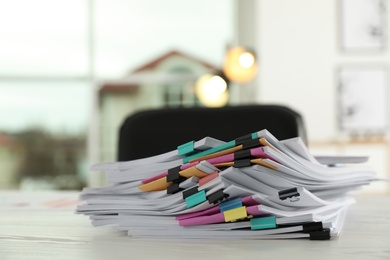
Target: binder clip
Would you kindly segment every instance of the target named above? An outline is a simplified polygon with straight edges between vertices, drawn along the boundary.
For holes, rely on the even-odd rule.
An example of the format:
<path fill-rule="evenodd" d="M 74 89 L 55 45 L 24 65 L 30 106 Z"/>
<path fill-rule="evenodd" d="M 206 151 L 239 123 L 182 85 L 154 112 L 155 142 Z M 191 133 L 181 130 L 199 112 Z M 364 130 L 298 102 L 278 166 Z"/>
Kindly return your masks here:
<path fill-rule="evenodd" d="M 284 190 L 278 192 L 279 196 L 279 199 L 282 200 L 289 199 L 287 198 L 299 197 L 300 195 L 297 188 L 293 188 Z M 299 201 L 299 198 L 298 199 Z"/>
<path fill-rule="evenodd" d="M 234 222 L 238 220 L 242 220 L 247 218 L 248 217 L 246 209 L 246 206 L 244 206 L 237 208 L 233 209 L 223 212 L 225 222 Z"/>
<path fill-rule="evenodd" d="M 205 201 L 206 201 L 206 194 L 205 190 L 202 190 L 197 193 L 190 196 L 185 199 L 186 203 L 186 207 L 189 208 L 190 208 L 199 204 Z"/>
<path fill-rule="evenodd" d="M 240 159 L 242 160 L 238 160 L 234 162 L 234 167 L 239 168 L 248 167 L 252 165 L 251 161 L 249 160 L 251 159 Z"/>
<path fill-rule="evenodd" d="M 183 194 L 183 199 L 185 199 L 190 196 L 195 194 L 198 193 L 198 189 L 197 187 L 193 187 L 193 188 L 186 190 L 184 190 L 182 194 Z"/>
<path fill-rule="evenodd" d="M 174 194 L 178 192 L 183 190 L 184 189 L 180 188 L 180 184 L 178 183 L 173 183 L 172 185 L 167 188 L 167 194 Z"/>
<path fill-rule="evenodd" d="M 310 240 L 329 240 L 331 237 L 330 233 L 330 229 L 324 229 L 320 231 L 313 231 L 309 233 L 309 236 Z"/>
<path fill-rule="evenodd" d="M 253 134 L 249 134 L 239 137 L 234 140 L 235 141 L 235 145 L 237 146 L 249 141 L 251 141 L 253 139 L 257 138 L 257 135 L 256 132 L 254 137 Z"/>
<path fill-rule="evenodd" d="M 320 231 L 324 230 L 322 222 L 313 222 L 311 223 L 303 224 L 303 232 L 305 233 L 309 233 L 315 231 Z"/>
<path fill-rule="evenodd" d="M 180 166 L 177 166 L 177 167 L 169 169 L 168 171 L 167 178 L 167 182 L 170 182 L 179 183 L 185 180 L 187 178 L 182 177 L 179 173 L 181 171 Z"/>
<path fill-rule="evenodd" d="M 208 200 L 210 204 L 216 204 L 220 202 L 225 200 L 225 199 L 229 197 L 229 195 L 223 193 L 223 189 L 221 189 L 219 190 L 208 196 L 207 195 L 207 200 Z"/>

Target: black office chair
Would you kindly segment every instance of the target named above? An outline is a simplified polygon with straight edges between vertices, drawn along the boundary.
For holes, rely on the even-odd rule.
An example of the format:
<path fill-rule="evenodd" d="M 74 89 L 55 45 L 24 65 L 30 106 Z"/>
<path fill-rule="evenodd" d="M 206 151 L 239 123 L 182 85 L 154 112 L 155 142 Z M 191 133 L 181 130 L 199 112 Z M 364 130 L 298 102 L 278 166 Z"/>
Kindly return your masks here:
<path fill-rule="evenodd" d="M 167 108 L 141 111 L 131 115 L 125 119 L 120 129 L 119 138 L 118 161 L 125 161 L 147 157 L 170 151 L 175 149 L 180 145 L 193 140 L 196 141 L 208 136 L 216 138 L 225 141 L 231 141 L 238 137 L 242 136 L 265 129 L 271 132 L 274 136 L 280 140 L 299 136 L 306 142 L 306 134 L 303 119 L 301 115 L 295 111 L 287 107 L 278 105 L 247 105 L 243 106 L 230 106 L 219 108 L 203 108 L 199 107 L 191 108 Z"/>

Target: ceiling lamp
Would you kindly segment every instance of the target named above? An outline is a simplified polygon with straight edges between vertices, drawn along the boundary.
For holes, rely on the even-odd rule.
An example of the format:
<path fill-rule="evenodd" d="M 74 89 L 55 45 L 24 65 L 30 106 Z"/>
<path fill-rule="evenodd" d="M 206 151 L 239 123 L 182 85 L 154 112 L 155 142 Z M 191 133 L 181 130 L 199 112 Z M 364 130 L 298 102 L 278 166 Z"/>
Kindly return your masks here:
<path fill-rule="evenodd" d="M 224 73 L 229 80 L 239 83 L 245 83 L 253 79 L 257 72 L 257 67 L 256 60 L 254 52 L 248 50 L 242 47 L 236 47 L 228 49 L 225 58 L 224 67 L 223 69 Z"/>
<path fill-rule="evenodd" d="M 220 107 L 226 105 L 229 99 L 229 96 L 227 87 L 227 83 L 221 76 L 210 74 L 205 74 L 198 79 L 196 83 L 195 90 L 197 96 L 200 102 L 204 105 L 208 107 Z"/>

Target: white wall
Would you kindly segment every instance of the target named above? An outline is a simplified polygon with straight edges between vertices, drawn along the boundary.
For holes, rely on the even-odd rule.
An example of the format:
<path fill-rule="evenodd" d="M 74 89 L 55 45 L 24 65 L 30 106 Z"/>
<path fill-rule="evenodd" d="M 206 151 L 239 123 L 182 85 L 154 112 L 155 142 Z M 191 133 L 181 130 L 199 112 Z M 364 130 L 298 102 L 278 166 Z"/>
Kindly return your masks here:
<path fill-rule="evenodd" d="M 304 117 L 309 139 L 309 146 L 313 154 L 367 155 L 371 158 L 368 163 L 377 173 L 377 178 L 390 178 L 390 165 L 386 159 L 390 153 L 390 146 L 388 141 L 384 142 L 380 140 L 376 143 L 368 140 L 362 142 L 342 143 L 332 142 L 345 139 L 338 129 L 337 120 L 337 88 L 336 71 L 342 65 L 351 65 L 364 66 L 376 64 L 388 66 L 390 61 L 389 46 L 387 46 L 385 51 L 374 53 L 348 53 L 342 52 L 339 46 L 339 0 L 261 0 L 256 2 L 255 8 L 257 12 L 256 21 L 257 27 L 255 32 L 257 36 L 256 49 L 259 55 L 259 74 L 256 80 L 256 101 L 260 103 L 275 103 L 284 104 L 293 108 L 300 112 Z M 364 191 L 373 192 L 390 192 L 390 185 L 383 182 L 378 182 L 370 185 Z M 390 11 L 386 20 L 390 23 Z"/>
<path fill-rule="evenodd" d="M 282 103 L 294 108 L 303 114 L 306 124 L 310 140 L 327 140 L 336 138 L 339 134 L 337 128 L 337 121 L 336 84 L 335 73 L 338 66 L 345 64 L 387 64 L 390 59 L 388 51 L 379 53 L 347 54 L 340 51 L 338 43 L 338 8 L 339 0 L 262 0 L 257 2 L 256 8 L 257 12 L 257 50 L 259 54 L 260 71 L 257 81 L 257 102 L 266 103 Z"/>

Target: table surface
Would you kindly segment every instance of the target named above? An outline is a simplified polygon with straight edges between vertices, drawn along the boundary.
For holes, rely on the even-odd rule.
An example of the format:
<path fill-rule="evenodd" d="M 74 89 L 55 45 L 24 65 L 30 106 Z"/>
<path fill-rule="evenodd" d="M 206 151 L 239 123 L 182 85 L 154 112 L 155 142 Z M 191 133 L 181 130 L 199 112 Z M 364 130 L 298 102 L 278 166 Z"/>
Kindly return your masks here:
<path fill-rule="evenodd" d="M 86 216 L 73 214 L 78 194 L 73 192 L 28 193 L 11 192 L 0 192 L 0 260 L 33 259 L 106 259 L 113 260 L 113 257 L 120 259 L 238 259 L 250 258 L 259 259 L 280 259 L 284 258 L 301 259 L 390 259 L 390 196 L 360 195 L 356 197 L 357 203 L 350 208 L 340 237 L 327 241 L 293 240 L 209 240 L 205 239 L 197 240 L 135 239 L 106 227 L 93 228 Z"/>

